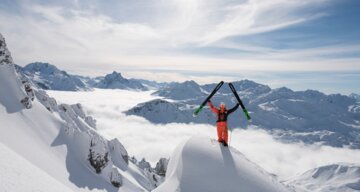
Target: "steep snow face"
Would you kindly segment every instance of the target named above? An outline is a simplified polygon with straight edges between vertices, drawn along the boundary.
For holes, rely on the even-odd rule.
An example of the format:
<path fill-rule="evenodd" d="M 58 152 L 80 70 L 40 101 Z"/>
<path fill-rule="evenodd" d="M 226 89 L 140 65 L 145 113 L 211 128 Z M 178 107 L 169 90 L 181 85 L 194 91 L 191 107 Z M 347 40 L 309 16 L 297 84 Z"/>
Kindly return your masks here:
<path fill-rule="evenodd" d="M 201 89 L 199 85 L 194 81 L 186 81 L 182 83 L 178 83 L 170 84 L 169 86 L 159 90 L 153 94 L 156 95 L 164 97 L 171 99 L 177 100 L 196 99 L 194 98 L 205 96 L 205 94 Z"/>
<path fill-rule="evenodd" d="M 80 77 L 68 74 L 67 72 L 59 70 L 58 68 L 53 65 L 46 63 L 37 62 L 35 63 L 31 63 L 20 69 L 20 72 L 24 73 L 29 79 L 40 88 L 45 89 L 57 90 L 72 91 L 87 90 L 89 89 L 86 85 L 81 79 Z"/>
<path fill-rule="evenodd" d="M 276 192 L 289 191 L 282 185 L 275 178 L 253 163 L 248 160 L 244 155 L 232 147 L 228 148 L 221 145 L 216 141 L 211 140 L 207 138 L 193 137 L 179 146 L 177 148 L 171 157 L 166 175 L 166 179 L 164 183 L 154 190 L 158 192 L 178 191 L 179 192 L 198 191 L 217 192 L 221 191 L 232 192 L 252 192 L 256 191 L 269 192 Z"/>
<path fill-rule="evenodd" d="M 109 74 L 104 77 L 100 77 L 90 82 L 91 85 L 92 83 L 94 87 L 106 89 L 125 89 L 142 90 L 142 91 L 149 90 L 139 82 L 136 80 L 132 80 L 124 78 L 121 74 L 115 71 L 113 73 Z"/>
<path fill-rule="evenodd" d="M 325 192 L 334 191 L 351 192 L 360 191 L 360 165 L 354 164 L 347 164 L 341 163 L 343 164 L 335 164 L 319 167 L 308 171 L 285 182 L 286 183 L 295 187 L 297 191 Z"/>

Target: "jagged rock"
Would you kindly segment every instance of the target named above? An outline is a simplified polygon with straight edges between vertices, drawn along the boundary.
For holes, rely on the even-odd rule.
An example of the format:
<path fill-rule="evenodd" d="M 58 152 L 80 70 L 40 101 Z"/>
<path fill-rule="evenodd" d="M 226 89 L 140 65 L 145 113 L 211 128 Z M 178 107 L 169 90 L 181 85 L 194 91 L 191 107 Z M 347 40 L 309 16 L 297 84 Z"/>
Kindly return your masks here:
<path fill-rule="evenodd" d="M 151 169 L 151 167 L 150 163 L 145 160 L 145 158 L 141 158 L 143 159 L 138 163 L 139 168 L 143 169 L 143 170 L 147 169 Z"/>
<path fill-rule="evenodd" d="M 84 112 L 81 104 L 79 103 L 75 104 L 71 105 L 71 106 L 75 113 L 83 119 L 86 117 L 85 112 Z"/>
<path fill-rule="evenodd" d="M 91 116 L 86 116 L 85 119 L 84 119 L 87 124 L 91 127 L 95 129 L 96 129 L 96 119 L 95 119 Z"/>
<path fill-rule="evenodd" d="M 155 169 L 155 173 L 159 175 L 164 177 L 166 173 L 167 168 L 169 160 L 170 159 L 162 158 L 157 162 Z"/>
<path fill-rule="evenodd" d="M 110 173 L 110 179 L 109 177 L 111 184 L 112 182 L 112 185 L 118 188 L 122 185 L 122 176 L 119 172 L 117 168 L 112 168 L 111 172 Z"/>
<path fill-rule="evenodd" d="M 49 96 L 48 96 L 46 92 L 42 90 L 36 90 L 35 93 L 36 98 L 41 102 L 39 103 L 42 103 L 46 108 L 48 110 L 51 112 L 58 111 L 58 107 L 57 103 L 55 99 Z"/>
<path fill-rule="evenodd" d="M 30 98 L 28 97 L 26 97 L 20 101 L 25 107 L 27 109 L 33 108 L 32 107 L 32 103 Z"/>
<path fill-rule="evenodd" d="M 130 157 L 129 161 L 133 163 L 133 164 L 137 164 L 137 160 L 135 156 L 131 156 L 133 157 Z"/>
<path fill-rule="evenodd" d="M 88 159 L 90 164 L 95 170 L 97 174 L 100 174 L 102 170 L 106 167 L 109 161 L 108 154 L 105 147 L 100 143 L 95 140 L 92 139 L 90 145 Z"/>
<path fill-rule="evenodd" d="M 8 65 L 13 64 L 13 60 L 11 56 L 11 54 L 7 48 L 6 43 L 4 38 L 0 33 L 0 65 L 6 65 L 6 64 Z"/>
<path fill-rule="evenodd" d="M 110 149 L 116 156 L 120 156 L 125 162 L 127 164 L 129 164 L 129 158 L 127 150 L 125 148 L 117 138 L 114 139 L 110 141 L 109 142 Z"/>

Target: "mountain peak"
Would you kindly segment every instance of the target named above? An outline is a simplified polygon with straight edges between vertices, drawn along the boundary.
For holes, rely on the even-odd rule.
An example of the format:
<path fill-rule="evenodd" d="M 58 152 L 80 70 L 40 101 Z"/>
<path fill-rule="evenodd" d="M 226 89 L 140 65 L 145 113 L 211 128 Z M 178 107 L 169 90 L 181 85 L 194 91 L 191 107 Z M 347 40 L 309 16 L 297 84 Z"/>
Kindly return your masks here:
<path fill-rule="evenodd" d="M 106 77 L 99 77 L 99 81 L 94 84 L 94 86 L 98 88 L 113 89 L 125 89 L 144 90 L 148 90 L 147 88 L 142 85 L 139 81 L 130 79 L 127 79 L 122 76 L 121 73 L 117 72 L 118 71 L 114 71 L 111 73 L 104 76 Z"/>
<path fill-rule="evenodd" d="M 49 74 L 60 73 L 61 71 L 55 66 L 49 63 L 41 62 L 34 62 L 27 65 L 23 68 L 23 70 L 29 73 L 38 73 L 36 72 L 43 74 Z"/>
<path fill-rule="evenodd" d="M 110 74 L 107 74 L 105 77 L 105 79 L 115 81 L 117 81 L 115 80 L 122 81 L 126 79 L 121 75 L 121 73 L 114 71 Z"/>

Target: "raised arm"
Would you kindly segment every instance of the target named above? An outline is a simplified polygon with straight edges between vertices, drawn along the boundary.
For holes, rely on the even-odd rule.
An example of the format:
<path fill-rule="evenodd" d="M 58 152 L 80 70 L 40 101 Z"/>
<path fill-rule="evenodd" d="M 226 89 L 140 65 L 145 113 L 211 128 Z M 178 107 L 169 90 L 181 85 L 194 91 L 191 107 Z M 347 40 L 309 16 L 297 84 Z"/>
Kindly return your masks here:
<path fill-rule="evenodd" d="M 236 104 L 234 107 L 228 110 L 228 114 L 230 114 L 235 111 L 236 111 L 239 106 L 239 104 Z"/>
<path fill-rule="evenodd" d="M 208 101 L 208 105 L 209 105 L 211 110 L 215 113 L 217 114 L 218 113 L 218 109 L 214 107 L 211 101 Z"/>

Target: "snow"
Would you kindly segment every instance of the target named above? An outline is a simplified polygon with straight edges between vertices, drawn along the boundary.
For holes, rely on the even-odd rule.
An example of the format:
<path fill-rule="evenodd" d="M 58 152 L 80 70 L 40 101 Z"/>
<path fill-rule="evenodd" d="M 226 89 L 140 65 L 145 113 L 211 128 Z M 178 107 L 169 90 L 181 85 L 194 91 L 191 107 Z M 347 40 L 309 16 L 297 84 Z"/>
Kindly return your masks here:
<path fill-rule="evenodd" d="M 95 129 L 95 120 L 84 112 L 81 104 L 70 105 L 66 104 L 58 105 L 55 99 L 48 96 L 46 92 L 28 87 L 27 81 L 19 81 L 24 77 L 16 73 L 14 64 L 5 62 L 0 64 L 0 90 L 7 90 L 0 93 L 0 101 L 0 147 L 5 149 L 1 152 L 9 157 L 0 159 L 0 164 L 10 166 L 2 169 L 1 178 L 9 182 L 4 184 L 2 190 L 9 191 L 28 191 L 14 185 L 15 183 L 35 190 L 46 191 L 52 188 L 58 188 L 59 191 L 150 191 L 162 182 L 161 177 L 155 174 L 154 169 L 141 170 L 138 165 L 128 161 L 127 152 L 123 145 L 117 140 L 110 141 L 101 136 Z M 0 37 L 0 51 L 7 47 L 5 43 Z M 30 172 L 39 177 L 27 180 Z M 16 174 L 24 168 L 24 175 Z M 27 103 L 21 102 L 24 98 L 28 98 Z M 41 180 L 43 178 L 48 183 L 44 184 Z M 34 179 L 40 180 L 30 184 Z M 20 163 L 25 165 L 17 167 Z M 10 160 L 14 164 L 9 164 Z"/>
<path fill-rule="evenodd" d="M 360 134 L 359 129 L 353 129 L 360 125 L 355 120 L 360 119 L 360 105 L 356 100 L 351 97 L 337 94 L 326 95 L 316 90 L 294 91 L 285 87 L 275 89 L 247 80 L 233 83 L 237 90 L 252 118 L 251 124 L 263 129 L 270 130 L 281 130 L 285 132 L 291 130 L 297 133 L 313 131 L 329 131 L 335 133 L 330 137 L 314 137 L 314 141 L 310 138 L 291 137 L 291 135 L 287 135 L 283 138 L 277 137 L 282 140 L 297 142 L 300 140 L 309 144 L 319 142 L 328 145 L 337 147 L 350 146 L 356 149 L 360 149 L 360 138 L 356 136 Z M 203 90 L 208 92 L 215 87 L 215 84 L 199 85 L 194 82 L 185 82 L 162 88 L 153 94 L 165 97 L 160 99 L 164 101 L 154 100 L 139 104 L 126 112 L 129 115 L 137 115 L 143 117 L 153 123 L 161 124 L 172 123 L 198 123 L 213 124 L 213 114 L 206 108 L 195 118 L 190 116 L 198 105 L 205 99 L 206 95 L 201 96 Z M 227 106 L 233 106 L 236 102 L 228 87 L 224 85 L 215 96 L 211 99 L 216 106 L 221 102 L 225 102 Z M 238 110 L 229 118 L 228 123 L 230 127 L 246 127 L 248 123 L 241 110 Z M 168 103 L 167 99 L 174 99 Z"/>
<path fill-rule="evenodd" d="M 144 157 L 154 166 L 161 157 L 169 158 L 173 151 L 178 145 L 178 144 L 194 135 L 206 137 L 216 138 L 216 131 L 214 119 L 212 119 L 212 125 L 206 124 L 186 124 L 182 123 L 154 124 L 141 117 L 132 115 L 126 116 L 123 112 L 140 103 L 154 100 L 156 97 L 151 95 L 152 91 L 142 92 L 137 92 L 126 90 L 112 90 L 96 89 L 92 92 L 78 92 L 48 91 L 50 95 L 54 96 L 60 101 L 66 103 L 82 103 L 85 112 L 96 118 L 97 122 L 97 131 L 109 139 L 118 138 L 123 144 L 129 153 L 134 156 L 140 158 Z M 300 141 L 308 139 L 320 142 L 320 138 L 327 137 L 333 141 L 337 141 L 337 136 L 333 132 L 325 131 L 291 132 L 283 132 L 282 138 L 286 138 L 288 134 L 292 138 L 287 142 L 281 142 L 273 138 L 276 134 L 271 135 L 266 131 L 250 124 L 246 129 L 238 126 L 233 128 L 231 145 L 246 155 L 252 161 L 264 168 L 269 172 L 276 174 L 283 180 L 298 173 L 301 173 L 315 167 L 333 163 L 341 162 L 360 163 L 360 151 L 346 148 L 336 148 L 328 146 L 323 146 L 319 144 L 305 144 Z M 294 142 L 294 138 L 302 138 L 298 140 Z M 235 114 L 233 118 L 238 118 Z M 212 113 L 210 117 L 214 118 Z"/>
<path fill-rule="evenodd" d="M 4 166 L 0 166 L 0 187 L 4 192 L 25 191 L 37 191 L 42 192 L 51 191 L 56 192 L 73 191 L 73 190 L 52 177 L 47 173 L 38 167 L 30 163 L 30 162 L 7 147 L 4 144 L 0 143 L 0 148 L 1 164 Z"/>
<path fill-rule="evenodd" d="M 156 126 L 141 118 L 126 116 L 122 113 L 140 102 L 154 102 L 151 92 L 134 92 L 109 90 L 107 95 L 101 95 L 102 92 L 80 93 L 87 97 L 86 102 L 96 103 L 87 107 L 77 102 L 70 104 L 64 103 L 60 105 L 44 91 L 26 88 L 26 78 L 17 74 L 3 38 L 0 34 L 0 117 L 0 145 L 1 165 L 7 165 L 0 168 L 0 188 L 5 191 L 150 191 L 163 182 L 163 178 L 155 173 L 163 174 L 167 163 L 167 180 L 157 191 L 223 191 L 285 191 L 284 187 L 273 176 L 245 158 L 237 149 L 241 150 L 248 157 L 265 168 L 284 177 L 285 172 L 289 175 L 302 169 L 296 166 L 314 167 L 327 162 L 343 160 L 356 162 L 360 159 L 358 150 L 332 148 L 319 146 L 302 147 L 295 145 L 260 139 L 255 139 L 256 143 L 267 146 L 268 153 L 255 148 L 246 141 L 247 130 L 233 130 L 235 138 L 233 142 L 234 148 L 224 148 L 208 137 L 215 134 L 214 127 L 208 125 L 178 124 Z M 313 104 L 320 101 L 330 106 L 330 112 L 347 110 L 346 106 L 359 105 L 353 103 L 354 99 L 339 95 L 325 95 L 316 91 L 294 92 L 286 88 L 274 90 L 250 81 L 243 81 L 238 83 L 247 103 L 251 97 L 262 95 L 252 102 L 255 106 L 272 98 L 281 98 L 274 102 L 281 111 L 287 108 L 291 110 L 279 115 L 289 119 L 299 103 Z M 293 179 L 291 185 L 302 188 L 310 186 L 311 190 L 359 190 L 358 168 L 331 165 L 330 168 L 315 168 L 316 176 L 305 173 L 303 177 Z M 185 142 L 176 149 L 168 162 L 166 158 L 161 159 L 154 170 L 144 158 L 140 162 L 130 157 L 126 147 L 117 139 L 108 140 L 97 132 L 107 133 L 102 121 L 98 122 L 88 114 L 110 116 L 117 125 L 110 123 L 111 133 L 118 132 L 117 128 L 142 132 L 143 144 L 133 136 L 128 137 L 131 147 L 147 149 L 147 153 L 139 153 L 141 157 L 171 148 L 185 138 Z M 168 100 L 163 109 L 170 105 L 178 105 L 180 110 L 191 110 L 198 99 L 190 97 L 183 104 Z M 326 137 L 331 132 L 331 139 L 344 144 L 343 135 L 328 131 L 318 131 Z M 49 76 L 57 70 L 49 66 L 33 73 L 39 75 L 43 72 Z M 338 123 L 347 125 L 349 121 L 359 124 L 359 121 L 346 117 Z M 197 89 L 198 85 L 194 82 L 187 82 L 191 88 Z M 351 131 L 349 135 L 360 139 L 356 131 Z M 286 170 L 287 171 L 275 171 L 274 164 Z M 231 98 L 224 91 L 221 98 Z M 204 93 L 208 87 L 202 86 L 199 90 Z M 206 138 L 190 137 L 194 135 L 204 135 Z M 115 73 L 111 79 L 117 80 L 119 75 Z M 285 148 L 290 149 L 291 153 L 283 153 Z M 106 114 L 110 108 L 117 112 Z M 354 118 L 359 114 L 351 111 Z M 121 98 L 114 92 L 126 96 Z M 162 143 L 154 147 L 155 142 Z M 294 158 L 301 159 L 294 163 Z M 301 133 L 295 135 L 309 136 Z M 154 100 L 160 103 L 165 103 L 160 100 Z M 39 76 L 33 78 L 40 81 Z M 78 98 L 70 98 L 71 102 Z M 257 130 L 255 135 L 262 133 Z M 273 162 L 269 165 L 267 159 Z M 59 72 L 66 76 L 66 72 Z M 122 135 L 123 139 L 129 135 Z M 326 159 L 319 161 L 319 157 Z M 155 132 L 150 135 L 148 131 Z M 259 153 L 264 156 L 259 158 Z"/>
<path fill-rule="evenodd" d="M 221 145 L 216 141 L 200 137 L 192 137 L 176 149 L 170 159 L 165 182 L 156 189 L 155 192 L 161 192 L 176 191 L 180 192 L 193 191 L 199 191 L 216 192 L 220 191 L 233 192 L 251 192 L 255 191 L 274 192 L 289 191 L 272 176 L 251 162 L 241 153 L 232 147 L 228 148 Z"/>
<path fill-rule="evenodd" d="M 347 192 L 351 192 L 360 191 L 360 164 L 354 164 L 340 163 L 338 164 L 333 164 L 319 167 L 308 171 L 285 182 L 286 183 L 295 187 L 297 191 L 322 192 L 338 191 Z"/>

